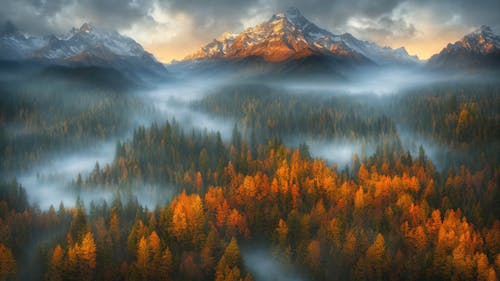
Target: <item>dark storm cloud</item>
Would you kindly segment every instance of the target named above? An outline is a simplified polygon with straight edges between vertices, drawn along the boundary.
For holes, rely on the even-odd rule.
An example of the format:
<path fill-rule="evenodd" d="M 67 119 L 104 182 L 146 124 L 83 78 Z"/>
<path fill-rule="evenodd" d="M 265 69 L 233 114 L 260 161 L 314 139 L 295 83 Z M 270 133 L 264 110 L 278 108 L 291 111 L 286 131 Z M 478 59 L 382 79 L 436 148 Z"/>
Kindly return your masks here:
<path fill-rule="evenodd" d="M 52 28 L 47 20 L 47 19 L 52 18 L 64 8 L 71 3 L 71 0 L 56 0 L 52 1 L 30 0 L 19 0 L 15 1 L 5 0 L 0 0 L 0 18 L 1 22 L 7 21 L 11 21 L 23 29 L 35 32 L 41 32 Z"/>
<path fill-rule="evenodd" d="M 78 13 L 89 21 L 95 22 L 110 28 L 120 29 L 129 27 L 132 24 L 137 21 L 150 20 L 150 14 L 153 8 L 151 0 L 85 0 L 81 1 L 76 0 L 79 9 Z"/>
<path fill-rule="evenodd" d="M 127 28 L 134 23 L 138 21 L 145 21 L 150 20 L 150 14 L 152 6 L 152 0 L 42 0 L 0 0 L 0 21 L 10 21 L 23 30 L 34 33 L 46 33 L 67 31 L 72 27 L 83 22 L 93 22 L 101 26 L 110 28 L 119 29 Z"/>
<path fill-rule="evenodd" d="M 364 16 L 372 18 L 378 17 L 394 9 L 401 1 L 395 0 L 383 0 L 379 1 L 361 0 L 345 0 L 339 1 L 317 0 L 310 1 L 292 0 L 286 0 L 284 1 L 276 1 L 274 6 L 278 9 L 283 9 L 289 6 L 293 6 L 298 8 L 305 14 L 318 21 L 331 26 L 332 27 L 345 24 L 348 19 L 353 16 Z"/>
<path fill-rule="evenodd" d="M 482 0 L 478 1 L 460 0 L 437 1 L 427 0 L 415 1 L 415 5 L 426 6 L 435 11 L 437 16 L 441 15 L 445 17 L 451 14 L 460 15 L 463 23 L 471 25 L 478 25 L 485 24 L 500 27 L 500 1 L 496 0 Z"/>
<path fill-rule="evenodd" d="M 375 20 L 365 18 L 354 21 L 349 21 L 347 25 L 354 25 L 352 26 L 346 27 L 347 31 L 353 30 L 364 38 L 384 40 L 385 39 L 389 40 L 399 38 L 409 38 L 413 37 L 418 33 L 414 25 L 401 18 L 395 19 L 388 16 L 383 16 Z"/>
<path fill-rule="evenodd" d="M 432 1 L 428 0 L 381 0 L 377 1 L 367 0 L 313 0 L 309 1 L 297 0 L 267 1 L 249 0 L 118 0 L 17 0 L 1 0 L 0 19 L 5 20 L 9 19 L 20 26 L 37 31 L 48 30 L 60 30 L 58 22 L 71 22 L 71 15 L 75 19 L 92 21 L 112 28 L 123 29 L 138 21 L 152 21 L 150 16 L 154 3 L 172 12 L 181 12 L 192 16 L 192 20 L 204 31 L 216 31 L 242 28 L 241 19 L 250 16 L 252 10 L 261 9 L 269 14 L 279 11 L 291 6 L 299 8 L 306 16 L 326 27 L 333 29 L 343 28 L 349 19 L 358 17 L 380 22 L 380 27 L 388 29 L 402 24 L 383 21 L 395 21 L 391 17 L 392 12 L 402 4 L 410 4 L 410 7 L 428 7 L 430 11 L 445 19 L 454 15 L 459 15 L 461 23 L 472 25 L 488 24 L 495 26 L 499 25 L 500 0 L 483 0 L 479 1 L 457 0 Z"/>
<path fill-rule="evenodd" d="M 215 37 L 226 31 L 237 31 L 242 29 L 243 27 L 241 19 L 249 16 L 249 14 L 252 8 L 261 5 L 258 0 L 210 0 L 206 1 L 194 0 L 170 0 L 168 1 L 160 1 L 161 6 L 167 9 L 171 12 L 179 12 L 189 14 L 197 28 L 193 31 L 199 36 L 207 36 L 207 32 L 211 37 Z"/>
<path fill-rule="evenodd" d="M 462 0 L 442 0 L 438 1 L 430 0 L 382 0 L 378 1 L 362 0 L 342 0 L 338 1 L 318 0 L 307 1 L 293 0 L 275 2 L 275 7 L 279 9 L 288 6 L 296 6 L 308 17 L 318 24 L 336 33 L 341 33 L 349 31 L 368 39 L 381 38 L 411 38 L 417 35 L 419 31 L 417 27 L 420 20 L 419 16 L 430 15 L 425 20 L 432 19 L 436 29 L 457 27 L 470 29 L 484 24 L 492 26 L 496 31 L 500 30 L 500 0 L 480 0 L 476 1 Z M 421 15 L 412 15 L 418 10 Z M 361 25 L 352 25 L 357 22 Z"/>

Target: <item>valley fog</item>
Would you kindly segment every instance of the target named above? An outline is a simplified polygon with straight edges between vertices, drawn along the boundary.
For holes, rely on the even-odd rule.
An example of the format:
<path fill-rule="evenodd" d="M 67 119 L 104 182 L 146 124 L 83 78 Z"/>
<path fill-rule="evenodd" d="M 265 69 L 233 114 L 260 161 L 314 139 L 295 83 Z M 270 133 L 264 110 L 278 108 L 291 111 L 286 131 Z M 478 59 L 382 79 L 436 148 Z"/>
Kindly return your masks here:
<path fill-rule="evenodd" d="M 102 187 L 97 187 L 87 190 L 75 190 L 73 184 L 79 175 L 84 180 L 97 165 L 102 168 L 112 163 L 115 157 L 116 142 L 125 142 L 139 126 L 149 127 L 153 122 L 160 124 L 168 120 L 174 120 L 180 124 L 188 134 L 192 130 L 204 130 L 220 132 L 224 140 L 229 141 L 232 129 L 235 123 L 231 120 L 221 119 L 202 112 L 198 112 L 192 109 L 191 104 L 210 94 L 220 83 L 205 83 L 197 81 L 189 81 L 183 83 L 179 82 L 175 85 L 161 84 L 153 86 L 150 90 L 134 92 L 133 97 L 140 106 L 137 110 L 132 110 L 124 115 L 130 127 L 124 128 L 124 132 L 116 136 L 111 136 L 105 141 L 94 141 L 87 147 L 78 147 L 77 152 L 67 151 L 49 153 L 39 160 L 40 164 L 26 170 L 15 171 L 16 179 L 26 188 L 30 202 L 39 206 L 42 210 L 46 210 L 51 206 L 58 207 L 61 202 L 66 207 L 74 207 L 78 196 L 88 207 L 89 202 L 101 203 L 105 201 L 111 201 L 117 194 L 137 199 L 140 205 L 153 209 L 155 206 L 167 203 L 174 194 L 173 188 L 150 185 L 140 186 L 135 185 L 127 190 L 113 189 L 102 190 Z M 25 136 L 31 135 L 21 124 L 16 127 L 12 126 L 7 129 L 7 133 L 14 138 L 21 140 Z M 72 102 L 82 110 L 89 105 L 84 105 Z"/>
<path fill-rule="evenodd" d="M 87 205 L 90 201 L 100 202 L 112 200 L 116 190 L 102 190 L 98 187 L 88 190 L 75 191 L 72 186 L 79 174 L 84 180 L 95 167 L 96 163 L 102 168 L 113 163 L 117 141 L 126 142 L 131 136 L 133 131 L 139 126 L 148 127 L 154 122 L 160 124 L 169 120 L 176 120 L 188 135 L 191 130 L 220 132 L 222 139 L 228 144 L 231 140 L 234 126 L 241 129 L 244 136 L 250 141 L 251 129 L 236 116 L 222 116 L 208 110 L 203 110 L 192 106 L 219 92 L 229 85 L 236 87 L 240 84 L 247 85 L 248 81 L 231 81 L 216 79 L 212 82 L 196 79 L 178 81 L 174 83 L 153 85 L 147 90 L 136 90 L 131 96 L 139 106 L 138 110 L 132 110 L 124 115 L 130 125 L 118 136 L 110 136 L 107 141 L 95 143 L 87 147 L 79 148 L 77 152 L 60 153 L 55 152 L 46 156 L 39 165 L 25 171 L 17 171 L 17 179 L 27 190 L 30 201 L 45 210 L 50 206 L 58 206 L 60 202 L 69 207 L 74 206 L 78 195 Z M 353 82 L 348 83 L 332 82 L 311 83 L 305 82 L 278 83 L 270 82 L 262 83 L 274 91 L 263 95 L 281 94 L 281 98 L 294 97 L 306 97 L 309 102 L 320 104 L 331 97 L 339 97 L 360 106 L 360 111 L 375 112 L 389 116 L 394 115 L 387 111 L 395 96 L 400 95 L 417 85 L 428 84 L 442 81 L 445 77 L 432 77 L 415 70 L 392 69 L 373 75 L 361 75 Z M 371 138 L 352 136 L 333 136 L 315 135 L 313 131 L 310 136 L 304 136 L 301 131 L 295 136 L 288 134 L 281 136 L 285 145 L 297 148 L 302 144 L 306 144 L 312 157 L 325 160 L 329 165 L 335 165 L 339 168 L 351 167 L 354 154 L 361 158 L 370 157 L 383 140 L 379 137 Z M 413 156 L 418 157 L 420 145 L 436 166 L 441 169 L 446 168 L 440 159 L 446 155 L 446 145 L 412 135 L 408 129 L 402 130 L 402 126 L 396 120 L 394 124 L 399 128 L 395 134 L 405 150 L 410 151 Z M 166 202 L 174 193 L 171 188 L 163 188 L 168 195 L 154 198 L 158 188 L 150 186 L 131 191 L 128 195 L 137 197 L 138 203 L 153 209 L 157 204 Z M 22 140 L 24 130 L 8 129 L 8 133 Z M 237 105 L 242 111 L 245 105 Z"/>
<path fill-rule="evenodd" d="M 87 94 L 85 87 L 78 91 L 79 100 L 61 99 L 58 105 L 68 104 L 68 110 L 59 112 L 56 107 L 40 108 L 28 118 L 13 117 L 2 129 L 2 133 L 10 138 L 9 146 L 19 145 L 19 158 L 9 155 L 18 166 L 9 166 L 9 177 L 15 178 L 26 191 L 29 204 L 43 212 L 49 212 L 51 206 L 57 210 L 60 205 L 74 213 L 82 201 L 85 212 L 90 213 L 124 206 L 123 225 L 139 229 L 144 220 L 154 225 L 157 218 L 152 219 L 139 212 L 168 215 L 176 209 L 165 211 L 166 206 L 179 204 L 200 193 L 202 198 L 217 187 L 219 174 L 211 175 L 214 169 L 225 176 L 234 168 L 245 170 L 244 161 L 280 151 L 280 147 L 300 151 L 300 158 L 324 161 L 329 168 L 357 181 L 361 163 L 365 165 L 384 159 L 386 165 L 392 161 L 402 165 L 410 163 L 427 163 L 441 173 L 475 163 L 494 163 L 495 158 L 483 159 L 484 151 L 496 151 L 498 143 L 488 142 L 482 147 L 465 150 L 458 144 L 469 137 L 470 127 L 464 127 L 465 133 L 456 128 L 445 133 L 441 127 L 427 129 L 428 125 L 455 118 L 466 108 L 478 116 L 477 109 L 470 105 L 490 97 L 487 93 L 471 98 L 462 95 L 463 88 L 454 88 L 445 80 L 456 81 L 461 77 L 435 76 L 424 74 L 417 69 L 404 71 L 393 69 L 372 75 L 364 74 L 349 82 L 328 81 L 302 82 L 239 80 L 214 79 L 211 83 L 201 79 L 181 80 L 170 83 L 156 83 L 144 88 L 118 94 L 112 92 Z M 314 280 L 314 272 L 298 270 L 280 260 L 273 247 L 243 247 L 241 251 L 242 263 L 256 281 L 279 280 Z M 68 231 L 67 227 L 43 232 L 35 236 L 23 253 L 20 265 L 36 269 L 37 257 L 33 252 L 39 246 Z M 22 95 L 23 102 L 34 100 L 33 104 L 49 102 L 53 95 L 50 88 L 35 100 L 28 91 Z M 446 114 L 427 114 L 421 109 L 436 100 Z M 38 151 L 39 140 L 50 141 L 61 137 L 66 140 L 58 146 L 46 146 Z M 309 224 L 308 220 L 297 221 L 290 215 L 281 218 L 289 224 Z M 235 208 L 230 213 L 235 221 L 244 210 Z M 86 129 L 85 122 L 97 123 L 98 130 Z M 222 217 L 220 206 L 206 212 L 212 212 Z M 76 85 L 61 83 L 62 90 Z M 303 251 L 312 251 L 313 240 Z M 31 154 L 22 154 L 23 144 Z M 471 78 L 474 86 L 483 82 Z M 79 120 L 73 126 L 65 120 Z M 278 231 L 275 225 L 270 225 L 271 232 Z M 37 160 L 23 165 L 30 157 Z M 118 101 L 125 109 L 113 106 Z M 142 220 L 132 226 L 135 217 Z M 37 272 L 23 274 L 30 278 Z M 140 208 L 138 212 L 126 208 Z M 316 224 L 318 231 L 326 231 Z M 233 233 L 244 231 L 234 228 Z M 402 160 L 394 159 L 399 154 Z M 232 164 L 222 169 L 227 162 Z M 335 218 L 328 225 L 334 225 Z M 240 233 L 243 242 L 246 237 Z"/>
<path fill-rule="evenodd" d="M 150 125 L 153 121 L 162 122 L 169 120 L 175 120 L 183 126 L 188 133 L 189 129 L 215 131 L 219 131 L 225 140 L 229 138 L 234 124 L 234 120 L 220 118 L 198 111 L 192 109 L 191 104 L 211 94 L 214 90 L 225 83 L 222 81 L 215 81 L 211 83 L 198 80 L 189 80 L 187 81 L 180 81 L 173 85 L 163 84 L 157 85 L 153 90 L 146 92 L 140 92 L 136 94 L 136 97 L 143 101 L 146 107 L 153 107 L 154 116 L 151 120 L 142 119 L 143 125 L 146 126 Z"/>
<path fill-rule="evenodd" d="M 253 247 L 248 249 L 242 249 L 243 260 L 245 265 L 253 275 L 256 281 L 307 281 L 301 275 L 288 264 L 287 265 L 279 261 L 280 256 L 271 254 L 265 247 L 261 247 L 261 249 L 256 249 Z"/>
<path fill-rule="evenodd" d="M 500 265 L 500 46 L 498 0 L 437 4 L 430 1 L 302 1 L 146 1 L 0 1 L 0 281 L 35 280 L 217 281 L 478 280 L 499 281 Z"/>
<path fill-rule="evenodd" d="M 91 201 L 110 200 L 112 195 L 107 192 L 75 192 L 71 186 L 71 182 L 76 180 L 79 174 L 83 177 L 87 176 L 97 163 L 109 163 L 114 159 L 115 142 L 110 142 L 98 144 L 94 147 L 91 147 L 77 153 L 64 153 L 64 156 L 49 156 L 50 158 L 44 159 L 43 163 L 27 172 L 18 174 L 18 181 L 27 189 L 28 197 L 32 203 L 39 205 L 43 210 L 47 210 L 51 205 L 57 208 L 61 202 L 68 207 L 74 206 L 77 194 L 83 200 L 88 203 Z"/>
<path fill-rule="evenodd" d="M 342 169 L 346 167 L 352 167 L 352 162 L 355 155 L 359 158 L 365 158 L 373 155 L 375 149 L 376 143 L 364 144 L 359 141 L 343 139 L 322 140 L 299 137 L 295 139 L 285 140 L 284 143 L 288 146 L 296 148 L 299 148 L 301 144 L 306 144 L 312 157 L 324 160 L 326 161 L 328 165 L 335 165 L 339 168 Z"/>

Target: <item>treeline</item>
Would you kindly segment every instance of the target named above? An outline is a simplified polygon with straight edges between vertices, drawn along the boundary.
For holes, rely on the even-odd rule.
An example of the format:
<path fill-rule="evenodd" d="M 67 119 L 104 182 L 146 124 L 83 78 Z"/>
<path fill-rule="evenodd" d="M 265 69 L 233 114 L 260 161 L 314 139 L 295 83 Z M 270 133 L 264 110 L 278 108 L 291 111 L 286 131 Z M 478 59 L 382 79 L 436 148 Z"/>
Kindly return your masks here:
<path fill-rule="evenodd" d="M 268 157 L 269 147 L 282 145 L 278 138 L 254 147 L 250 146 L 235 126 L 230 144 L 223 144 L 219 133 L 194 131 L 186 134 L 174 120 L 161 126 L 155 123 L 149 128 L 140 127 L 135 131 L 132 139 L 125 143 L 117 143 L 114 161 L 101 168 L 98 164 L 87 178 L 76 182 L 78 187 L 93 188 L 97 186 L 117 186 L 135 183 L 161 184 L 169 187 L 173 185 L 191 192 L 204 194 L 209 186 L 216 186 L 224 183 L 224 172 L 228 162 L 240 173 L 249 173 Z M 425 167 L 434 183 L 446 190 L 446 194 L 440 194 L 440 199 L 433 202 L 435 207 L 442 207 L 441 204 L 445 204 L 444 209 L 455 209 L 459 208 L 477 223 L 481 222 L 480 218 L 491 220 L 488 216 L 498 210 L 493 200 L 497 200 L 496 185 L 498 165 L 485 165 L 478 169 L 472 170 L 465 165 L 456 169 L 451 168 L 438 173 L 421 146 L 419 155 L 415 156 L 404 150 L 398 138 L 396 136 L 384 138 L 374 151 L 374 155 L 362 159 L 355 154 L 351 166 L 337 171 L 346 180 L 356 177 L 361 163 L 381 169 L 387 174 L 404 172 L 400 164 L 411 165 L 415 162 Z M 312 160 L 306 145 L 302 145 L 297 151 L 303 159 Z M 486 213 L 480 210 L 487 208 Z M 490 193 L 485 197 L 487 189 Z"/>
<path fill-rule="evenodd" d="M 433 85 L 433 87 L 421 87 L 403 94 L 394 100 L 391 108 L 401 123 L 417 133 L 434 140 L 454 146 L 485 144 L 500 141 L 500 132 L 497 127 L 500 122 L 500 84 L 482 84 L 448 85 Z"/>
<path fill-rule="evenodd" d="M 316 95 L 312 93 L 296 94 L 285 93 L 281 90 L 269 86 L 255 85 L 233 85 L 217 89 L 214 93 L 195 103 L 193 107 L 198 110 L 203 110 L 220 117 L 235 119 L 239 122 L 242 133 L 253 142 L 260 142 L 278 137 L 283 138 L 290 138 L 300 136 L 305 136 L 322 139 L 340 138 L 359 141 L 363 139 L 378 140 L 380 136 L 396 134 L 394 122 L 376 107 L 370 106 L 352 96 L 342 95 L 331 97 Z"/>
<path fill-rule="evenodd" d="M 0 90 L 2 94 L 0 101 L 0 167 L 2 171 L 6 172 L 29 167 L 36 164 L 38 160 L 52 152 L 68 149 L 76 149 L 94 144 L 124 133 L 129 128 L 133 125 L 130 116 L 130 112 L 137 112 L 144 109 L 141 104 L 127 95 L 126 91 L 119 91 L 111 87 L 82 83 L 77 80 L 58 77 L 33 76 L 23 78 L 19 81 L 0 80 Z"/>
<path fill-rule="evenodd" d="M 497 133 L 486 130 L 497 119 L 496 98 L 487 91 L 474 97 L 472 91 L 456 98 L 457 106 L 446 106 L 457 95 L 406 95 L 396 102 L 402 108 L 387 117 L 380 110 L 384 105 L 373 108 L 363 103 L 337 97 L 314 100 L 300 96 L 286 96 L 250 87 L 242 87 L 209 97 L 195 106 L 225 116 L 237 117 L 240 128 L 235 127 L 230 143 L 224 143 L 219 133 L 183 130 L 175 121 L 137 128 L 129 141 L 117 144 L 113 163 L 97 167 L 86 177 L 78 176 L 74 183 L 80 188 L 102 188 L 135 184 L 157 184 L 166 188 L 176 187 L 177 195 L 171 202 L 151 210 L 144 208 L 133 197 L 124 201 L 118 196 L 110 202 L 85 206 L 80 199 L 74 208 L 58 207 L 43 211 L 29 205 L 25 190 L 15 182 L 0 183 L 0 280 L 252 280 L 251 272 L 245 267 L 243 245 L 270 245 L 275 259 L 286 266 L 299 268 L 298 273 L 316 280 L 498 280 L 500 269 L 500 170 L 496 156 L 484 149 L 498 141 Z M 310 156 L 306 145 L 296 150 L 285 147 L 279 139 L 299 133 L 322 138 L 374 138 L 380 142 L 372 156 L 354 157 L 351 167 L 340 170 Z M 395 130 L 394 118 L 406 110 L 413 112 L 403 123 L 423 134 L 434 135 L 439 142 L 462 148 L 473 157 L 488 160 L 437 171 L 422 148 L 417 156 L 403 150 Z M 46 117 L 38 112 L 40 106 L 35 99 L 27 101 L 27 112 L 37 117 L 28 123 L 37 128 L 69 120 L 59 105 L 50 110 L 56 113 Z M 483 117 L 466 118 L 471 137 L 457 128 L 463 107 Z M 5 124 L 18 123 L 21 106 L 4 115 Z M 455 127 L 444 129 L 447 116 L 457 117 Z M 102 114 L 120 114 L 124 109 L 114 109 L 114 101 Z M 436 122 L 435 129 L 424 128 L 425 122 Z M 95 112 L 98 123 L 107 118 Z M 429 106 L 440 113 L 426 113 Z M 64 139 L 64 133 L 50 136 Z M 86 114 L 85 124 L 94 117 Z M 111 118 L 109 125 L 122 121 Z M 423 123 L 414 120 L 423 114 Z M 52 108 L 46 99 L 42 104 Z M 23 105 L 16 99 L 13 105 Z M 85 102 L 76 98 L 75 103 Z"/>
<path fill-rule="evenodd" d="M 456 85 L 434 85 L 430 87 L 422 87 L 408 92 L 396 97 L 391 103 L 387 111 L 392 113 L 391 118 L 398 120 L 398 124 L 403 129 L 400 133 L 404 135 L 410 133 L 410 138 L 417 138 L 440 147 L 436 155 L 445 168 L 453 167 L 458 170 L 462 164 L 474 170 L 480 170 L 487 166 L 497 166 L 500 161 L 500 132 L 499 128 L 500 122 L 500 87 L 497 83 L 487 84 L 474 84 L 468 83 Z"/>
<path fill-rule="evenodd" d="M 107 164 L 102 168 L 97 165 L 86 180 L 75 182 L 79 187 L 86 186 L 107 186 L 122 185 L 134 182 L 157 184 L 172 184 L 180 186 L 184 183 L 190 182 L 194 186 L 202 187 L 201 178 L 205 178 L 205 181 L 210 182 L 213 174 L 220 173 L 227 162 L 231 153 L 223 143 L 220 133 L 194 131 L 184 132 L 178 123 L 174 121 L 165 123 L 161 126 L 154 122 L 149 129 L 141 126 L 134 131 L 132 139 L 125 143 L 118 142 L 116 146 L 115 159 L 111 164 Z M 235 137 L 241 139 L 239 132 L 235 129 Z M 242 162 L 239 158 L 236 162 Z"/>
<path fill-rule="evenodd" d="M 498 127 L 500 123 L 500 85 L 493 83 L 465 83 L 457 85 L 442 83 L 429 86 L 421 86 L 392 96 L 378 97 L 366 95 L 355 96 L 346 94 L 318 93 L 301 93 L 299 89 L 293 93 L 289 93 L 279 88 L 251 84 L 227 86 L 215 90 L 212 94 L 193 104 L 193 109 L 205 111 L 216 116 L 236 120 L 243 136 L 247 139 L 252 147 L 271 139 L 293 140 L 297 138 L 319 140 L 346 140 L 361 143 L 380 143 L 385 139 L 393 139 L 399 136 L 406 141 L 415 139 L 436 147 L 437 152 L 435 156 L 440 159 L 440 168 L 447 169 L 451 167 L 458 168 L 463 164 L 479 171 L 486 165 L 493 166 L 500 162 L 500 131 Z"/>

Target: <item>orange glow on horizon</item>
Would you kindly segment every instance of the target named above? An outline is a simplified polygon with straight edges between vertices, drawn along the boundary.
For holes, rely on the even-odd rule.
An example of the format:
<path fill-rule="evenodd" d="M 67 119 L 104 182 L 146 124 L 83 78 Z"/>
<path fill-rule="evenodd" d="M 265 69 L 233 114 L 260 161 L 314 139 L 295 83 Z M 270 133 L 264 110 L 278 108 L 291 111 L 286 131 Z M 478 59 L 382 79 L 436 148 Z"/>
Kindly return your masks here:
<path fill-rule="evenodd" d="M 433 55 L 439 53 L 442 49 L 446 47 L 448 43 L 454 43 L 462 37 L 454 33 L 445 37 L 441 37 L 425 39 L 421 38 L 408 41 L 380 42 L 376 42 L 382 46 L 389 46 L 393 48 L 405 47 L 410 55 L 417 55 L 420 60 L 427 60 Z M 144 45 L 145 49 L 156 57 L 156 59 L 163 63 L 169 63 L 174 60 L 181 60 L 199 50 L 204 43 L 194 42 L 191 44 L 184 42 L 184 44 L 173 43 L 171 44 L 149 44 Z"/>
<path fill-rule="evenodd" d="M 448 43 L 453 43 L 458 40 L 450 41 L 441 40 L 439 41 L 426 41 L 416 42 L 409 44 L 403 45 L 405 44 L 392 43 L 394 44 L 384 44 L 394 48 L 404 47 L 410 55 L 417 55 L 420 60 L 425 60 L 429 59 L 433 55 L 439 53 L 442 49 L 446 47 Z"/>
<path fill-rule="evenodd" d="M 196 44 L 194 48 L 175 48 L 174 46 L 156 45 L 151 45 L 149 46 L 143 46 L 146 50 L 154 55 L 157 60 L 163 63 L 169 63 L 174 60 L 181 60 L 188 55 L 198 50 L 200 47 Z"/>
<path fill-rule="evenodd" d="M 450 43 L 454 43 L 462 38 L 466 33 L 455 32 L 448 34 L 436 34 L 428 38 L 414 38 L 406 41 L 402 40 L 395 41 L 391 42 L 376 42 L 380 45 L 385 46 L 389 46 L 393 48 L 405 47 L 405 48 L 410 55 L 417 55 L 420 60 L 427 60 L 433 55 L 438 53 Z"/>

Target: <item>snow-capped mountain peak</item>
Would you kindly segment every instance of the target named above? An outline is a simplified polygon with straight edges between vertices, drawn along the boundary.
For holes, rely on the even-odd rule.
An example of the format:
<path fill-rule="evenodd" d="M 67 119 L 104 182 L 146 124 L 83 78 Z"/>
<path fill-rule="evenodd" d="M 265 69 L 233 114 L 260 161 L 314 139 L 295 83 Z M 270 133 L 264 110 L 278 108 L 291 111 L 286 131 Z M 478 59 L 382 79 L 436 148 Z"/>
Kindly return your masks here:
<path fill-rule="evenodd" d="M 301 13 L 297 8 L 293 7 L 290 7 L 285 10 L 284 14 L 287 18 L 292 19 L 299 18 L 303 18 L 302 14 Z"/>
<path fill-rule="evenodd" d="M 500 36 L 495 34 L 489 26 L 484 25 L 474 31 L 466 35 L 460 40 L 454 43 L 449 43 L 440 53 L 433 56 L 429 60 L 428 65 L 434 68 L 444 68 L 485 67 L 483 66 L 497 68 L 500 61 Z"/>
<path fill-rule="evenodd" d="M 12 26 L 7 25 L 0 30 L 5 32 L 0 33 L 0 58 L 9 60 L 24 59 L 33 59 L 56 64 L 86 65 L 112 67 L 125 72 L 133 72 L 135 68 L 142 71 L 159 73 L 165 70 L 163 65 L 156 60 L 150 53 L 146 52 L 140 44 L 128 37 L 121 35 L 117 31 L 104 29 L 96 26 L 90 23 L 85 23 L 79 28 L 72 28 L 69 32 L 62 35 L 35 36 L 31 35 L 26 35 L 16 31 Z"/>
<path fill-rule="evenodd" d="M 67 59 L 85 52 L 100 49 L 101 53 L 108 53 L 119 56 L 130 57 L 142 56 L 145 52 L 142 46 L 130 38 L 121 35 L 115 31 L 111 31 L 99 28 L 90 23 L 85 23 L 79 28 L 73 28 L 69 33 L 52 39 L 47 46 L 35 52 L 35 56 L 50 59 Z"/>
<path fill-rule="evenodd" d="M 490 26 L 486 25 L 481 25 L 480 27 L 471 33 L 471 34 L 476 35 L 481 35 L 487 37 L 494 37 L 495 35 L 492 30 Z"/>
<path fill-rule="evenodd" d="M 347 55 L 348 51 L 345 45 L 336 45 L 332 49 L 332 43 L 340 41 L 333 38 L 335 36 L 326 31 L 321 29 L 309 21 L 295 8 L 290 8 L 283 12 L 275 14 L 267 21 L 247 29 L 239 34 L 215 39 L 210 43 L 206 45 L 198 52 L 186 58 L 186 60 L 199 59 L 212 59 L 216 58 L 235 59 L 252 56 L 264 58 L 265 61 L 275 62 L 305 57 L 317 53 L 328 54 L 338 50 L 338 55 Z"/>
<path fill-rule="evenodd" d="M 0 59 L 7 59 L 12 60 L 19 59 L 23 59 L 30 55 L 33 51 L 38 49 L 44 46 L 48 42 L 47 38 L 34 36 L 27 34 L 22 33 L 12 22 L 8 21 L 0 26 Z"/>
<path fill-rule="evenodd" d="M 477 53 L 486 54 L 499 51 L 500 49 L 500 36 L 493 33 L 492 28 L 483 24 L 481 27 L 470 33 L 466 35 L 460 40 L 454 43 L 451 43 L 442 51 L 449 52 L 461 50 L 466 50 L 472 53 Z"/>
<path fill-rule="evenodd" d="M 269 20 L 248 29 L 239 34 L 219 37 L 203 47 L 195 54 L 189 56 L 184 60 L 227 59 L 239 59 L 247 57 L 260 57 L 269 62 L 277 62 L 298 59 L 314 55 L 318 56 L 339 57 L 355 60 L 370 60 L 378 64 L 413 63 L 418 62 L 418 58 L 409 56 L 405 51 L 385 47 L 381 47 L 372 42 L 358 40 L 350 34 L 336 35 L 319 27 L 304 17 L 298 9 L 292 7 L 271 16 Z"/>
<path fill-rule="evenodd" d="M 93 24 L 89 23 L 85 23 L 80 27 L 79 31 L 80 30 L 81 32 L 90 33 L 95 30 L 95 28 Z"/>
<path fill-rule="evenodd" d="M 311 24 L 301 13 L 297 8 L 291 7 L 290 7 L 283 12 L 275 14 L 271 17 L 270 21 L 280 21 L 284 20 L 286 21 L 294 26 L 299 28 L 304 27 L 309 24 Z"/>
<path fill-rule="evenodd" d="M 488 53 L 500 49 L 500 36 L 493 33 L 491 27 L 483 25 L 473 32 L 465 36 L 461 41 L 463 47 L 475 48 L 479 51 L 483 53 Z"/>

